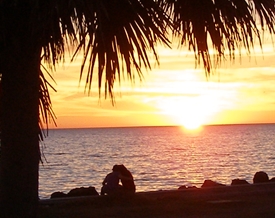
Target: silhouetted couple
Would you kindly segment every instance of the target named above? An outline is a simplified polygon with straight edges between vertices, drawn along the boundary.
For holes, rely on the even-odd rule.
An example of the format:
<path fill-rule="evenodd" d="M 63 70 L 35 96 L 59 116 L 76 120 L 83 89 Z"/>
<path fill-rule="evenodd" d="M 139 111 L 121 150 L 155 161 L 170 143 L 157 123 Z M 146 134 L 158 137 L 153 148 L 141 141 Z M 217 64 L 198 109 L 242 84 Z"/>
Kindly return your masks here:
<path fill-rule="evenodd" d="M 107 174 L 107 175 L 102 183 L 101 194 L 102 195 L 108 194 L 107 195 L 123 192 L 130 193 L 135 193 L 135 189 L 136 190 L 133 177 L 130 171 L 123 165 L 114 165 L 111 173 Z"/>

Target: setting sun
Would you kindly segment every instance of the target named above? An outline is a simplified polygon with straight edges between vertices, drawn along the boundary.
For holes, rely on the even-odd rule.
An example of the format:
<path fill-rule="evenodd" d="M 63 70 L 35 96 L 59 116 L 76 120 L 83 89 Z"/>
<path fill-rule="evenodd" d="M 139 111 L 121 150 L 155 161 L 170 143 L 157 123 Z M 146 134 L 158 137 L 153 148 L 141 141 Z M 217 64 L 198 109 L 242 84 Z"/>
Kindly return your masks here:
<path fill-rule="evenodd" d="M 192 130 L 198 129 L 201 128 L 202 124 L 202 123 L 199 122 L 194 120 L 189 120 L 191 121 L 186 120 L 182 125 L 185 129 Z"/>
<path fill-rule="evenodd" d="M 68 63 L 58 68 L 58 72 L 53 76 L 58 81 L 57 92 L 50 90 L 53 103 L 53 108 L 57 117 L 58 128 L 66 128 L 124 126 L 181 126 L 188 130 L 195 130 L 201 126 L 215 124 L 274 122 L 274 93 L 271 75 L 275 73 L 273 60 L 275 53 L 271 50 L 265 50 L 265 60 L 258 59 L 257 65 L 243 57 L 241 65 L 237 64 L 231 65 L 223 64 L 217 73 L 206 79 L 203 69 L 194 67 L 192 56 L 180 51 L 174 51 L 160 47 L 162 59 L 160 67 L 153 68 L 145 77 L 144 81 L 140 83 L 136 81 L 134 85 L 127 81 L 122 80 L 120 84 L 114 84 L 116 103 L 113 107 L 109 99 L 102 98 L 99 100 L 96 82 L 90 94 L 84 93 L 84 82 L 78 84 L 80 63 Z M 272 48 L 272 45 L 266 47 Z"/>
<path fill-rule="evenodd" d="M 200 127 L 206 122 L 208 114 L 203 111 L 200 111 L 200 108 L 193 104 L 187 104 L 186 101 L 172 101 L 169 103 L 165 102 L 167 103 L 162 104 L 161 109 L 164 113 L 172 119 L 176 125 L 182 126 L 186 128 L 187 129 L 196 129 Z"/>
<path fill-rule="evenodd" d="M 193 91 L 194 94 L 188 94 L 180 93 L 180 89 L 175 90 L 175 95 L 177 94 L 177 96 L 170 96 L 167 99 L 165 95 L 164 97 L 156 99 L 156 108 L 164 115 L 169 118 L 175 125 L 182 126 L 186 129 L 190 130 L 199 128 L 203 125 L 209 124 L 215 115 L 216 114 L 226 108 L 230 108 L 233 106 L 234 102 L 230 105 L 224 103 L 224 99 L 231 97 L 232 93 L 226 91 L 220 92 L 222 91 L 216 92 L 217 88 L 216 88 L 214 83 L 209 83 L 204 87 L 197 91 L 189 89 L 189 91 Z M 176 85 L 173 86 L 176 87 Z M 172 91 L 172 89 L 169 90 Z"/>

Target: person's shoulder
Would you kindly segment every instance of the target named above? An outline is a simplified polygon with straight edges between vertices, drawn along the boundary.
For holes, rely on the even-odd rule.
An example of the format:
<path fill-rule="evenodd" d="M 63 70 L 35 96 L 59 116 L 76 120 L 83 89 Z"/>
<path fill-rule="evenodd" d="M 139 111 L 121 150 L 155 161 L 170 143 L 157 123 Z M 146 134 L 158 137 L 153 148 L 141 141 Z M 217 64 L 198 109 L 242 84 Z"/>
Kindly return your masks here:
<path fill-rule="evenodd" d="M 109 173 L 105 176 L 108 177 L 113 175 L 113 172 Z"/>

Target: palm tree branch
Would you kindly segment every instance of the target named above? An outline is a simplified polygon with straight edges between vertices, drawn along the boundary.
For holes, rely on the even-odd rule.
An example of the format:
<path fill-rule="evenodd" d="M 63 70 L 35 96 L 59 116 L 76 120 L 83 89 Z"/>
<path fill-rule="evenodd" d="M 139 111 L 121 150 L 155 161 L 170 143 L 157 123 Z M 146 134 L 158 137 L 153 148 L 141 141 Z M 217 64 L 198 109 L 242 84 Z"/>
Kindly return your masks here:
<path fill-rule="evenodd" d="M 129 80 L 134 80 L 134 74 L 132 71 L 132 64 L 137 71 L 140 79 L 143 77 L 140 70 L 142 64 L 143 65 L 150 68 L 150 63 L 147 54 L 147 50 L 152 50 L 155 55 L 155 58 L 158 60 L 155 49 L 155 43 L 158 41 L 168 44 L 168 40 L 166 36 L 165 24 L 170 20 L 167 17 L 154 1 L 143 1 L 133 0 L 129 1 L 125 0 L 115 1 L 94 1 L 94 8 L 95 20 L 89 23 L 85 23 L 88 30 L 89 28 L 88 34 L 91 39 L 88 44 L 84 44 L 85 41 L 82 41 L 78 48 L 84 48 L 84 46 L 89 46 L 93 48 L 90 52 L 90 56 L 92 56 L 87 77 L 92 77 L 94 68 L 98 66 L 98 86 L 100 90 L 103 77 L 105 74 L 105 98 L 109 92 L 111 98 L 114 81 L 118 77 L 120 82 L 120 74 L 126 70 Z M 90 89 L 91 78 L 86 79 L 87 86 L 86 87 Z M 84 10 L 80 12 L 84 15 L 90 13 Z M 149 8 L 148 9 L 148 4 L 153 7 Z M 121 39 L 128 39 L 126 42 Z M 95 63 L 97 60 L 97 66 Z M 83 35 L 82 37 L 87 37 Z M 116 54 L 118 52 L 121 54 Z M 124 64 L 126 68 L 123 67 Z"/>
<path fill-rule="evenodd" d="M 176 31 L 173 33 L 177 36 L 180 31 L 182 44 L 187 44 L 189 49 L 193 49 L 198 65 L 201 59 L 208 75 L 210 72 L 211 60 L 209 50 L 209 38 L 212 43 L 213 47 L 216 52 L 218 61 L 219 60 L 224 57 L 224 53 L 227 48 L 230 58 L 234 58 L 235 56 L 236 49 L 240 51 L 243 46 L 250 54 L 250 49 L 254 47 L 255 39 L 262 45 L 259 28 L 257 24 L 257 16 L 253 16 L 253 11 L 257 14 L 260 19 L 260 23 L 261 27 L 268 26 L 270 32 L 274 33 L 274 0 L 252 0 L 248 1 L 244 0 L 195 0 L 191 1 L 181 0 L 168 0 L 164 1 L 160 0 L 159 2 L 165 5 L 164 8 L 171 14 Z"/>

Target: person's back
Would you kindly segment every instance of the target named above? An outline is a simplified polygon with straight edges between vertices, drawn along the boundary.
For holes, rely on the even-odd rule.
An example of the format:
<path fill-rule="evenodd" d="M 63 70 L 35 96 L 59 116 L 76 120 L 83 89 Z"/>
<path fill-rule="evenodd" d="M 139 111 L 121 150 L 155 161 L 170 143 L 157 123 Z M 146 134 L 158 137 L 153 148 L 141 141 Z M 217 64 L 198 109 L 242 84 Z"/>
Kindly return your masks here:
<path fill-rule="evenodd" d="M 131 192 L 133 192 L 134 193 L 136 189 L 133 178 L 132 174 L 129 172 L 130 174 L 127 175 L 128 178 L 126 179 L 121 178 L 121 182 L 124 190 Z"/>
<path fill-rule="evenodd" d="M 119 187 L 119 172 L 112 172 L 108 174 L 104 180 L 103 183 L 107 186 L 112 189 L 115 189 Z"/>
<path fill-rule="evenodd" d="M 120 177 L 122 185 L 124 191 L 129 191 L 127 192 L 135 193 L 136 188 L 133 177 L 130 171 L 123 165 L 119 165 L 120 169 Z"/>
<path fill-rule="evenodd" d="M 120 188 L 119 181 L 119 172 L 115 171 L 112 172 L 108 174 L 107 175 L 102 183 L 103 187 L 102 185 L 101 191 L 101 195 L 107 194 L 111 194 L 115 192 Z"/>

